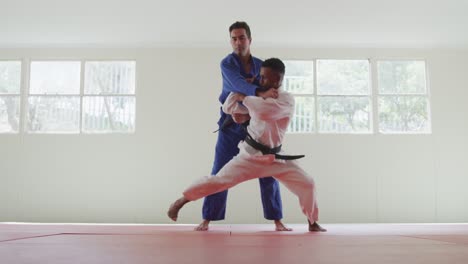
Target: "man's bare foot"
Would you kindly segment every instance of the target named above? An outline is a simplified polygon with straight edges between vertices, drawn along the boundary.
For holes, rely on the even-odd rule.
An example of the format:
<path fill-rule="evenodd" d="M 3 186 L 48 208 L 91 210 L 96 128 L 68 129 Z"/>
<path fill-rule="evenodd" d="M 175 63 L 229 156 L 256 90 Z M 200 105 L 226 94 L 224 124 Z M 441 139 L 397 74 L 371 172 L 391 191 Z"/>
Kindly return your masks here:
<path fill-rule="evenodd" d="M 168 217 L 174 221 L 177 221 L 178 215 L 179 210 L 188 202 L 190 201 L 183 197 L 177 200 L 172 204 L 171 205 L 167 213 Z"/>
<path fill-rule="evenodd" d="M 316 222 L 315 221 L 312 225 L 310 221 L 308 221 L 309 227 L 308 225 L 309 232 L 326 232 L 327 230 L 323 228 Z"/>
<path fill-rule="evenodd" d="M 209 229 L 209 225 L 210 221 L 205 219 L 193 230 L 198 231 L 207 231 Z"/>
<path fill-rule="evenodd" d="M 289 228 L 284 225 L 281 221 L 282 220 L 274 220 L 275 226 L 275 231 L 292 231 L 292 228 Z"/>

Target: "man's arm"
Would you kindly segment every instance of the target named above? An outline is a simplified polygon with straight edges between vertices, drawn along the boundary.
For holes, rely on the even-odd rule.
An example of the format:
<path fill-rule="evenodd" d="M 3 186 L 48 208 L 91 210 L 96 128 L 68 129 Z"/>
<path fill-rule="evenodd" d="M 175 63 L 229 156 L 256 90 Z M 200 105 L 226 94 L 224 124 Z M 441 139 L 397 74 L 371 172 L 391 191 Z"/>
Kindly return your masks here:
<path fill-rule="evenodd" d="M 246 96 L 243 100 L 243 104 L 248 110 L 251 116 L 254 116 L 262 120 L 277 120 L 285 117 L 289 117 L 293 114 L 294 108 L 294 97 L 287 93 L 284 93 L 279 95 L 277 99 L 272 98 L 268 98 L 264 99 L 262 97 L 250 96 Z"/>
<path fill-rule="evenodd" d="M 223 60 L 221 63 L 221 69 L 223 80 L 227 83 L 227 87 L 230 92 L 242 93 L 242 94 L 254 96 L 258 86 L 248 82 L 240 73 L 240 67 L 232 63 L 227 60 Z"/>
<path fill-rule="evenodd" d="M 243 99 L 245 97 L 243 94 L 237 93 L 230 93 L 228 97 L 222 107 L 223 112 L 227 114 L 231 115 L 235 123 L 241 124 L 245 122 L 250 119 L 250 116 L 248 110 L 245 106 L 240 103 Z"/>
<path fill-rule="evenodd" d="M 239 103 L 243 100 L 244 96 L 245 97 L 243 94 L 231 92 L 222 107 L 223 112 L 230 115 L 239 114 L 248 114 L 249 112 L 247 108 L 243 105 Z"/>

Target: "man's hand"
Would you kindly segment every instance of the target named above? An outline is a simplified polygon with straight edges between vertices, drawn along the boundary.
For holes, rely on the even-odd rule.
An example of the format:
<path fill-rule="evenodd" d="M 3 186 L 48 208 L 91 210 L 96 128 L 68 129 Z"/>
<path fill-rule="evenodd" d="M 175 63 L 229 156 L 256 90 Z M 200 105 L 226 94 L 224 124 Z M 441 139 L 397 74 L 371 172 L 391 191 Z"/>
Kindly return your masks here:
<path fill-rule="evenodd" d="M 279 95 L 278 93 L 278 89 L 272 88 L 269 89 L 265 91 L 262 91 L 258 92 L 258 96 L 263 98 L 264 99 L 270 98 L 277 99 Z"/>
<path fill-rule="evenodd" d="M 250 115 L 248 114 L 242 114 L 234 113 L 232 116 L 232 117 L 234 121 L 235 122 L 239 124 L 240 124 L 244 123 L 250 119 Z"/>
<path fill-rule="evenodd" d="M 243 94 L 238 93 L 237 96 L 237 98 L 236 98 L 238 102 L 242 102 L 246 96 Z"/>

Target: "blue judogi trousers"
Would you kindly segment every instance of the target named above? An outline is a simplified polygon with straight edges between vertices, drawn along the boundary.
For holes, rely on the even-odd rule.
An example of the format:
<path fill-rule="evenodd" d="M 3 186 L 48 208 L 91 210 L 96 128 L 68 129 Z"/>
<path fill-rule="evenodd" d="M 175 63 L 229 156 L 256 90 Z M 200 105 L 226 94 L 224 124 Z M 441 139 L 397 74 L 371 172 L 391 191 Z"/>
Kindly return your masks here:
<path fill-rule="evenodd" d="M 239 125 L 234 123 L 218 132 L 218 137 L 215 152 L 215 157 L 211 175 L 215 175 L 219 170 L 235 156 L 239 153 L 238 145 L 241 140 L 244 140 L 246 134 L 243 128 Z M 277 220 L 282 219 L 282 204 L 279 185 L 278 181 L 272 177 L 259 178 L 264 217 L 269 220 Z M 227 190 L 205 197 L 202 211 L 203 215 L 203 219 L 213 221 L 225 219 L 225 215 L 227 196 L 228 191 Z"/>

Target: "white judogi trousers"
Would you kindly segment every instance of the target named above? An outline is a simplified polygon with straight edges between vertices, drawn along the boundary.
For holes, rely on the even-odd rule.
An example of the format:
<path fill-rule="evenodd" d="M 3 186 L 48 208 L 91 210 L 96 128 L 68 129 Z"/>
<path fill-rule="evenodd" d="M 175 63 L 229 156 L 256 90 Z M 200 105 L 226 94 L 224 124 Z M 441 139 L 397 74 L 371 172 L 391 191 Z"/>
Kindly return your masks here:
<path fill-rule="evenodd" d="M 259 155 L 259 153 L 252 155 L 245 151 L 246 148 L 252 148 L 242 141 L 241 153 L 235 157 L 221 169 L 215 177 L 211 176 L 204 177 L 194 183 L 183 192 L 184 197 L 191 201 L 199 199 L 208 195 L 228 189 L 242 182 L 257 178 L 272 176 L 280 182 L 298 197 L 300 206 L 303 212 L 312 223 L 318 220 L 318 209 L 316 201 L 315 186 L 314 180 L 302 169 L 298 166 L 296 161 L 275 160 L 274 155 Z"/>

